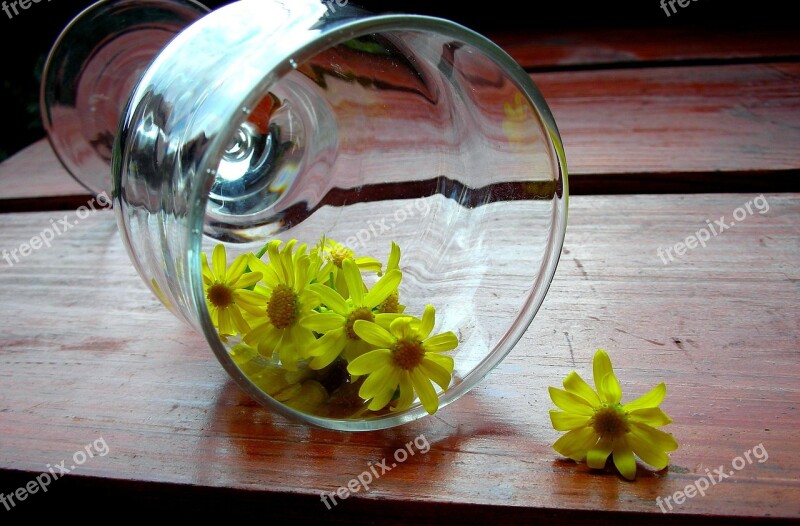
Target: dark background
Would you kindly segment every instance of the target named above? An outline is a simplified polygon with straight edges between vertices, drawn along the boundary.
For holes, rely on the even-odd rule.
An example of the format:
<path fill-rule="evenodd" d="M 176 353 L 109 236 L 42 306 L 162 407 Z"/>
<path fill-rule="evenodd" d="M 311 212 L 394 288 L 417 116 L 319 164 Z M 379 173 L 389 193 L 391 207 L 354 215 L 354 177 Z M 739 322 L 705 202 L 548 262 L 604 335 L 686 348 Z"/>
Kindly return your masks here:
<path fill-rule="evenodd" d="M 402 12 L 433 15 L 451 19 L 482 33 L 491 35 L 503 30 L 524 31 L 550 30 L 558 28 L 573 29 L 640 27 L 699 27 L 711 31 L 717 28 L 763 29 L 773 27 L 798 28 L 797 19 L 789 10 L 790 1 L 785 5 L 773 0 L 735 4 L 718 0 L 697 0 L 668 18 L 660 8 L 660 0 L 611 0 L 588 2 L 482 2 L 475 0 L 469 3 L 449 0 L 365 0 L 356 3 L 373 12 Z M 0 134 L 0 161 L 44 136 L 39 115 L 38 97 L 40 77 L 47 53 L 63 27 L 93 1 L 43 0 L 11 19 L 0 10 L 0 46 L 3 67 L 0 73 L 0 110 L 3 121 Z M 207 0 L 205 4 L 213 8 L 230 2 L 220 0 Z"/>

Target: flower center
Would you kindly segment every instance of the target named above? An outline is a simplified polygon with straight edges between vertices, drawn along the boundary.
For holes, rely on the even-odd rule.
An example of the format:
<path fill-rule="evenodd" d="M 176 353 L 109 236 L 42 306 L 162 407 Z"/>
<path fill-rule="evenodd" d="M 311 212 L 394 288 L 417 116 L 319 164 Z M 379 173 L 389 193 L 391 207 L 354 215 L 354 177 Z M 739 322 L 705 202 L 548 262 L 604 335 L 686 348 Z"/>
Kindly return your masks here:
<path fill-rule="evenodd" d="M 343 265 L 343 261 L 347 259 L 351 259 L 353 255 L 352 251 L 343 247 L 335 247 L 337 248 L 332 248 L 328 254 L 328 259 L 341 269 Z"/>
<path fill-rule="evenodd" d="M 274 288 L 267 306 L 267 314 L 273 326 L 279 329 L 284 329 L 292 325 L 295 321 L 297 317 L 298 307 L 297 296 L 293 289 L 285 285 L 281 284 Z"/>
<path fill-rule="evenodd" d="M 228 307 L 234 303 L 233 292 L 229 287 L 223 284 L 217 283 L 210 287 L 207 292 L 207 297 L 210 303 L 221 309 Z"/>
<path fill-rule="evenodd" d="M 399 339 L 392 350 L 392 360 L 397 367 L 410 371 L 414 369 L 420 365 L 425 355 L 425 352 L 420 341 L 416 340 Z"/>
<path fill-rule="evenodd" d="M 387 298 L 380 306 L 379 310 L 383 313 L 400 313 L 399 294 L 396 292 L 394 292 L 387 297 Z"/>
<path fill-rule="evenodd" d="M 619 438 L 630 430 L 627 421 L 627 416 L 618 404 L 611 406 L 605 405 L 596 411 L 592 420 L 592 424 L 595 431 L 603 438 Z"/>
<path fill-rule="evenodd" d="M 346 327 L 346 332 L 349 339 L 354 340 L 360 340 L 360 337 L 355 333 L 353 328 L 354 324 L 357 320 L 363 320 L 371 322 L 374 322 L 375 318 L 370 309 L 363 307 L 351 312 L 347 318 Z"/>

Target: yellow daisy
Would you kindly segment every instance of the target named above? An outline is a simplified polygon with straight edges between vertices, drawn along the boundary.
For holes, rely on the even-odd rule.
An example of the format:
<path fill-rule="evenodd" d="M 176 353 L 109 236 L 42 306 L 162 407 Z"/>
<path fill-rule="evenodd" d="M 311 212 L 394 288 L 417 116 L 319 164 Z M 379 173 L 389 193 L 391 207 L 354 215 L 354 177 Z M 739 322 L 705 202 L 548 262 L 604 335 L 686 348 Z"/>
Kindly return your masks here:
<path fill-rule="evenodd" d="M 383 313 L 404 313 L 406 306 L 399 303 L 399 282 L 398 285 L 378 307 L 378 312 Z M 390 254 L 387 264 L 387 272 L 394 270 L 399 270 L 399 266 L 401 254 L 400 247 L 394 242 L 392 242 Z"/>
<path fill-rule="evenodd" d="M 253 327 L 243 338 L 248 345 L 256 347 L 261 354 L 270 358 L 275 352 L 285 368 L 292 371 L 297 370 L 297 362 L 308 357 L 307 351 L 316 340 L 311 330 L 302 326 L 302 322 L 305 317 L 314 313 L 313 309 L 319 305 L 319 296 L 308 288 L 309 255 L 305 254 L 306 248 L 303 244 L 294 252 L 296 240 L 291 240 L 279 251 L 280 241 L 271 242 L 266 249 L 270 260 L 268 264 L 251 254 L 248 263 L 251 268 L 261 273 L 265 287 L 256 287 L 255 293 L 261 293 L 263 297 L 260 314 L 261 323 Z"/>
<path fill-rule="evenodd" d="M 563 383 L 565 390 L 549 387 L 552 402 L 563 411 L 551 410 L 550 415 L 553 426 L 557 431 L 569 431 L 556 441 L 553 447 L 557 452 L 576 461 L 586 460 L 590 468 L 603 469 L 610 454 L 619 472 L 628 480 L 636 479 L 636 463 L 634 454 L 657 470 L 663 469 L 670 463 L 667 453 L 675 450 L 679 447 L 673 436 L 655 428 L 671 423 L 671 419 L 658 407 L 666 396 L 666 387 L 663 382 L 642 397 L 626 404 L 621 404 L 622 392 L 608 356 L 603 350 L 597 350 L 592 367 L 596 392 L 574 371 L 567 376 Z"/>
<path fill-rule="evenodd" d="M 398 314 L 373 314 L 373 310 L 384 301 L 396 289 L 402 278 L 401 272 L 396 269 L 386 273 L 367 294 L 363 293 L 366 289 L 359 269 L 352 260 L 343 260 L 342 273 L 350 293 L 350 299 L 346 299 L 334 289 L 322 284 L 312 284 L 309 288 L 318 294 L 322 303 L 327 307 L 328 312 L 309 315 L 303 321 L 302 326 L 324 335 L 309 349 L 309 355 L 315 357 L 310 364 L 311 369 L 318 370 L 328 366 L 348 347 L 351 352 L 347 355 L 348 361 L 373 348 L 354 332 L 353 325 L 358 320 L 364 320 L 388 327 Z"/>
<path fill-rule="evenodd" d="M 375 411 L 382 409 L 390 402 L 399 388 L 399 397 L 395 410 L 401 411 L 410 407 L 417 395 L 428 413 L 433 414 L 438 410 L 439 400 L 431 381 L 436 382 L 444 391 L 449 386 L 454 365 L 453 358 L 440 354 L 452 350 L 458 346 L 458 339 L 452 331 L 430 337 L 435 324 L 435 309 L 428 304 L 421 320 L 408 316 L 399 317 L 392 322 L 388 331 L 376 323 L 357 319 L 353 326 L 355 333 L 364 340 L 378 348 L 355 359 L 348 365 L 348 370 L 353 376 L 368 375 L 358 393 L 364 400 L 370 400 L 369 409 Z"/>
<path fill-rule="evenodd" d="M 206 254 L 202 254 L 202 271 L 205 291 L 209 312 L 212 322 L 222 336 L 229 336 L 248 332 L 251 328 L 242 315 L 242 308 L 246 311 L 254 308 L 261 301 L 261 297 L 248 289 L 262 279 L 262 274 L 258 272 L 246 272 L 248 255 L 244 254 L 236 258 L 228 269 L 227 264 L 226 249 L 222 244 L 218 244 L 213 250 L 212 259 L 212 266 L 209 266 Z"/>
<path fill-rule="evenodd" d="M 340 243 L 324 236 L 314 251 L 325 261 L 333 266 L 327 268 L 333 275 L 333 285 L 342 295 L 348 295 L 347 284 L 341 272 L 344 261 L 349 260 L 353 261 L 360 270 L 377 273 L 379 276 L 382 272 L 382 264 L 377 260 L 371 257 L 356 257 L 355 253 Z"/>
<path fill-rule="evenodd" d="M 327 392 L 321 384 L 313 379 L 313 371 L 302 369 L 295 371 L 289 371 L 270 362 L 266 362 L 258 351 L 244 344 L 240 344 L 233 347 L 229 353 L 232 359 L 244 374 L 258 387 L 268 395 L 290 407 L 302 412 L 313 413 L 328 397 Z"/>

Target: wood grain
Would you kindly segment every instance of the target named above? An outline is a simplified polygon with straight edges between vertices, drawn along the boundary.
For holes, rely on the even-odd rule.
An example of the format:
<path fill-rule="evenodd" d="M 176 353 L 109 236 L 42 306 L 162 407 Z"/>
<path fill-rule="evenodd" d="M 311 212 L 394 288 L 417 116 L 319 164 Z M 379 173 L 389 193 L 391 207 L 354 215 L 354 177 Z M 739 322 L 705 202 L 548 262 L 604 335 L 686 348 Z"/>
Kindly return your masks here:
<path fill-rule="evenodd" d="M 571 193 L 578 194 L 668 193 L 738 191 L 800 191 L 800 92 L 796 88 L 800 73 L 800 63 L 550 73 L 540 73 L 533 76 L 552 109 L 564 141 L 571 178 Z M 86 202 L 86 192 L 72 180 L 55 160 L 46 142 L 39 142 L 0 166 L 0 209 L 6 212 L 78 207 Z"/>
<path fill-rule="evenodd" d="M 4 212 L 12 211 L 7 208 L 9 201 L 19 199 L 44 198 L 70 196 L 82 196 L 87 195 L 87 190 L 74 180 L 58 160 L 49 143 L 45 138 L 33 144 L 0 164 L 0 206 Z"/>
<path fill-rule="evenodd" d="M 574 189 L 579 193 L 627 193 L 631 191 L 709 191 L 732 191 L 742 184 L 749 191 L 798 190 L 797 173 L 800 166 L 800 92 L 796 87 L 800 72 L 800 63 L 785 64 L 723 66 L 542 74 L 533 76 L 552 109 L 563 138 Z M 607 183 L 612 191 L 602 191 Z"/>
<path fill-rule="evenodd" d="M 712 30 L 676 26 L 672 27 L 649 28 L 645 31 L 639 28 L 587 29 L 580 31 L 555 30 L 519 33 L 500 33 L 489 36 L 528 71 L 558 71 L 565 70 L 657 67 L 671 65 L 735 63 L 759 61 L 794 60 L 800 55 L 800 40 L 796 31 L 780 30 Z"/>
<path fill-rule="evenodd" d="M 7 494 L 55 464 L 102 436 L 111 452 L 91 459 L 44 494 L 31 495 L 14 513 L 66 504 L 77 509 L 91 496 L 134 512 L 162 507 L 171 511 L 240 514 L 360 524 L 379 520 L 387 523 L 564 522 L 583 524 L 684 521 L 699 516 L 722 523 L 800 518 L 799 448 L 800 298 L 800 194 L 768 195 L 769 212 L 754 214 L 668 266 L 663 264 L 656 249 L 673 245 L 722 215 L 729 217 L 755 195 L 722 195 L 577 197 L 572 199 L 569 231 L 560 267 L 545 304 L 520 344 L 476 389 L 435 416 L 392 430 L 357 435 L 324 431 L 287 421 L 254 404 L 235 387 L 216 362 L 203 339 L 172 318 L 140 281 L 121 246 L 111 212 L 98 212 L 55 241 L 52 250 L 40 250 L 11 267 L 0 259 L 0 314 L 6 321 L 0 339 L 0 492 Z M 574 369 L 589 377 L 591 355 L 600 346 L 611 354 L 627 400 L 639 395 L 663 379 L 670 389 L 663 407 L 675 421 L 667 428 L 681 442 L 670 469 L 656 474 L 642 469 L 635 484 L 560 458 L 549 447 L 558 435 L 549 425 L 547 389 Z M 378 479 L 367 493 L 356 495 L 329 512 L 320 501 L 320 491 L 333 491 L 420 434 L 432 445 L 428 454 L 418 454 Z M 753 463 L 670 514 L 662 514 L 654 500 L 671 494 L 761 443 L 770 459 Z M 61 215 L 32 213 L 1 215 L 0 247 L 9 249 L 29 240 Z"/>

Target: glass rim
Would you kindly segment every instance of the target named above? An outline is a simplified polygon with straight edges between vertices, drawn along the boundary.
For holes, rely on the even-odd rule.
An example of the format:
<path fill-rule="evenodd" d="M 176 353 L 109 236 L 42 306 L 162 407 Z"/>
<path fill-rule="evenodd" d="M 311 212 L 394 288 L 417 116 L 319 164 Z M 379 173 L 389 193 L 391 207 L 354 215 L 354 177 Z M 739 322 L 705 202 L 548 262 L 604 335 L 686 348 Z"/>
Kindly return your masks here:
<path fill-rule="evenodd" d="M 64 169 L 79 185 L 93 194 L 98 195 L 106 190 L 91 187 L 79 175 L 75 173 L 62 152 L 53 140 L 53 124 L 50 115 L 51 106 L 48 100 L 47 91 L 52 88 L 47 81 L 52 69 L 59 66 L 54 60 L 65 44 L 69 43 L 70 34 L 79 24 L 83 23 L 94 12 L 112 5 L 128 2 L 139 9 L 145 2 L 138 0 L 99 0 L 81 10 L 78 14 L 74 16 L 59 34 L 50 49 L 44 63 L 41 80 L 39 87 L 39 112 L 46 138 L 58 161 Z M 167 0 L 170 2 L 196 8 L 204 16 L 210 13 L 212 10 L 197 0 Z M 98 43 L 106 39 L 108 35 L 98 33 L 97 38 Z M 111 166 L 109 163 L 109 183 L 113 178 L 111 171 Z M 160 0 L 148 0 L 155 3 Z M 85 60 L 91 58 L 87 56 Z M 109 184 L 109 189 L 113 185 Z"/>

